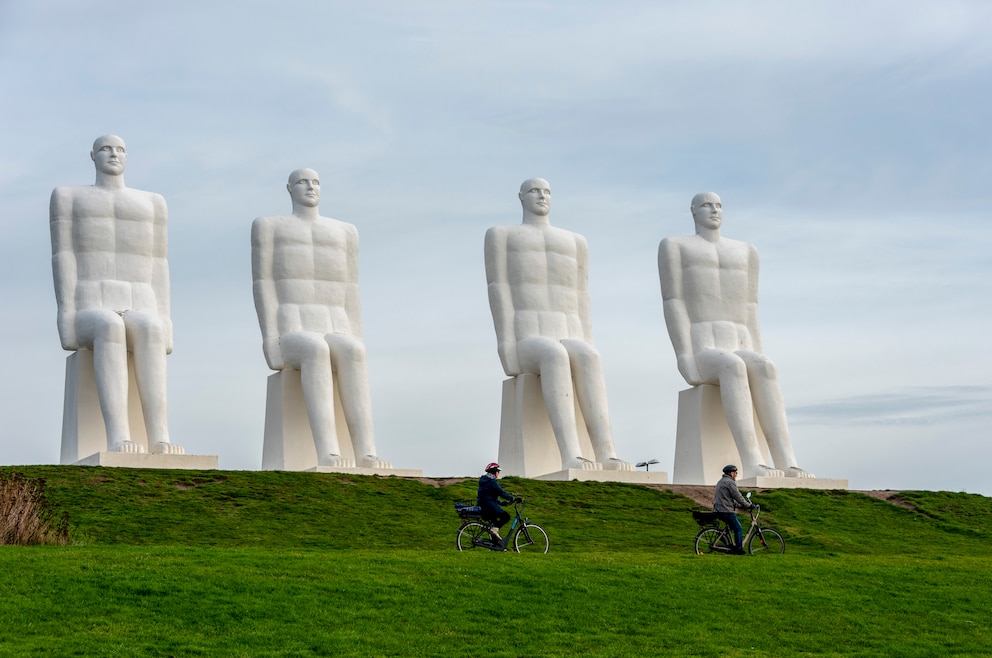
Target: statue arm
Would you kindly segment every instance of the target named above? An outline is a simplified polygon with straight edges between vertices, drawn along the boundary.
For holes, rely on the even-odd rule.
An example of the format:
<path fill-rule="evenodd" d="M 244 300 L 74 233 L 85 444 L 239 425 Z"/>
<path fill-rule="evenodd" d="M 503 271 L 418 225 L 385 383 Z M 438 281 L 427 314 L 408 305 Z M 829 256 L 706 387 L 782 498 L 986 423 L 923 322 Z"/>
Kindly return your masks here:
<path fill-rule="evenodd" d="M 587 240 L 580 235 L 576 235 L 577 290 L 578 312 L 582 327 L 584 340 L 592 342 L 591 303 L 589 289 L 589 269 Z"/>
<path fill-rule="evenodd" d="M 171 319 L 171 290 L 168 260 L 168 236 L 167 232 L 168 216 L 167 206 L 163 197 L 157 194 L 153 194 L 154 222 L 154 232 L 152 285 L 156 298 L 159 315 L 164 324 L 166 331 L 166 353 L 170 355 L 173 350 L 173 327 Z"/>
<path fill-rule="evenodd" d="M 263 353 L 269 367 L 273 370 L 282 370 L 285 366 L 279 342 L 278 324 L 277 320 L 278 310 L 278 298 L 273 277 L 272 265 L 274 246 L 274 228 L 263 218 L 258 218 L 253 222 L 251 232 L 253 288 L 253 295 L 263 340 Z"/>
<path fill-rule="evenodd" d="M 697 385 L 702 383 L 692 346 L 691 333 L 691 324 L 685 300 L 679 246 L 671 240 L 666 238 L 659 244 L 658 262 L 659 276 L 663 301 L 663 310 L 667 328 L 676 354 L 678 369 L 689 385 Z"/>
<path fill-rule="evenodd" d="M 50 204 L 50 224 L 52 248 L 52 263 L 55 293 L 58 308 L 57 325 L 63 350 L 77 350 L 78 346 L 75 333 L 75 295 L 77 280 L 76 257 L 73 249 L 72 232 L 73 227 L 72 212 L 72 200 L 68 192 L 57 187 L 52 194 Z"/>
<path fill-rule="evenodd" d="M 763 354 L 758 317 L 758 291 L 759 259 L 757 250 L 754 245 L 748 244 L 748 284 L 747 295 L 746 320 L 752 343 L 752 349 L 759 354 Z"/>
<path fill-rule="evenodd" d="M 352 336 L 358 339 L 362 339 L 362 325 L 359 280 L 359 239 L 357 229 L 353 226 L 348 226 L 347 250 L 348 270 L 351 280 L 346 294 L 345 307 L 351 329 Z"/>
<path fill-rule="evenodd" d="M 519 362 L 516 349 L 516 339 L 514 329 L 514 311 L 507 269 L 506 270 L 507 258 L 506 235 L 496 228 L 490 228 L 485 235 L 485 262 L 489 300 L 497 338 L 498 353 L 505 373 L 510 377 L 520 374 Z"/>

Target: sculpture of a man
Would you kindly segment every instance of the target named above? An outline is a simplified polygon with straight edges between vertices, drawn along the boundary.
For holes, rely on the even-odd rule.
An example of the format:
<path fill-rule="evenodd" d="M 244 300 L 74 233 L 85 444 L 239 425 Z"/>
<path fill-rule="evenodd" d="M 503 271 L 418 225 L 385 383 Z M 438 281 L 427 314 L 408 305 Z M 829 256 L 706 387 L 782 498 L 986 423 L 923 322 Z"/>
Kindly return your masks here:
<path fill-rule="evenodd" d="M 301 169 L 291 172 L 287 186 L 292 202 L 292 214 L 256 218 L 251 232 L 254 299 L 263 339 L 263 353 L 270 368 L 277 371 L 289 368 L 300 370 L 304 401 L 320 465 L 334 467 L 392 468 L 376 456 L 365 346 L 362 337 L 358 274 L 359 241 L 356 226 L 319 215 L 320 185 L 318 173 L 311 169 Z M 335 427 L 332 372 L 337 374 L 340 400 L 354 448 L 355 462 L 343 457 Z"/>
<path fill-rule="evenodd" d="M 136 385 L 145 422 L 149 452 L 163 454 L 183 454 L 183 449 L 170 442 L 167 424 L 167 386 L 166 355 L 172 352 L 173 330 L 170 315 L 170 288 L 167 258 L 167 207 L 161 195 L 125 187 L 123 176 L 128 155 L 122 138 L 109 134 L 95 140 L 91 154 L 97 172 L 94 186 L 56 187 L 51 195 L 50 214 L 53 272 L 58 311 L 58 330 L 64 350 L 92 349 L 97 393 L 105 424 L 109 451 L 132 453 L 144 452 L 144 446 L 131 440 L 128 418 L 128 353 L 132 354 Z"/>
<path fill-rule="evenodd" d="M 523 182 L 518 195 L 523 209 L 523 224 L 489 228 L 485 237 L 485 260 L 490 304 L 496 332 L 498 352 L 506 375 L 512 377 L 524 373 L 539 375 L 545 403 L 564 469 L 596 469 L 631 470 L 631 464 L 617 459 L 610 424 L 605 383 L 599 354 L 592 343 L 590 303 L 588 287 L 588 252 L 586 240 L 582 236 L 550 225 L 551 190 L 548 181 L 536 177 Z M 578 404 L 586 423 L 596 462 L 581 455 L 573 396 L 573 381 Z"/>
<path fill-rule="evenodd" d="M 771 361 L 763 355 L 758 320 L 758 252 L 752 244 L 723 238 L 720 233 L 723 218 L 721 198 L 713 193 L 699 193 L 692 199 L 691 208 L 696 230 L 693 236 L 671 237 L 662 240 L 659 247 L 658 264 L 666 324 L 676 354 L 679 371 L 690 385 L 710 384 L 718 385 L 727 422 L 741 457 L 743 477 L 768 476 L 814 477 L 798 467 L 792 448 L 777 372 Z M 763 463 L 754 423 L 755 414 L 765 435 L 775 468 Z"/>

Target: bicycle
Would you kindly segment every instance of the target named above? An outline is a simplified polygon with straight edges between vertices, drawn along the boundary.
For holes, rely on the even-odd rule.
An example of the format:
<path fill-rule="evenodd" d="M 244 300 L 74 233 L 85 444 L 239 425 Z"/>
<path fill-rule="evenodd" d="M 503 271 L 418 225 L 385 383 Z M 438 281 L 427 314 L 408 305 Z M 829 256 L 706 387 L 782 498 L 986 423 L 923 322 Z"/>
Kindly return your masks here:
<path fill-rule="evenodd" d="M 469 550 L 475 548 L 485 548 L 495 551 L 506 551 L 511 544 L 516 552 L 535 552 L 546 554 L 549 549 L 549 540 L 546 532 L 539 525 L 532 523 L 520 513 L 525 504 L 522 498 L 515 498 L 513 502 L 515 515 L 511 526 L 506 536 L 497 543 L 490 534 L 493 524 L 481 518 L 481 507 L 466 503 L 455 503 L 454 507 L 462 522 L 457 532 L 456 545 L 459 551 Z"/>
<path fill-rule="evenodd" d="M 720 520 L 716 512 L 710 511 L 693 510 L 692 515 L 701 529 L 695 536 L 694 547 L 695 553 L 699 555 L 707 553 L 733 553 L 735 546 L 733 530 Z M 758 520 L 761 506 L 755 505 L 750 511 L 751 523 L 743 537 L 742 543 L 749 555 L 770 554 L 783 554 L 785 550 L 785 541 L 779 532 L 767 526 L 759 525 Z M 746 497 L 750 500 L 750 491 Z"/>

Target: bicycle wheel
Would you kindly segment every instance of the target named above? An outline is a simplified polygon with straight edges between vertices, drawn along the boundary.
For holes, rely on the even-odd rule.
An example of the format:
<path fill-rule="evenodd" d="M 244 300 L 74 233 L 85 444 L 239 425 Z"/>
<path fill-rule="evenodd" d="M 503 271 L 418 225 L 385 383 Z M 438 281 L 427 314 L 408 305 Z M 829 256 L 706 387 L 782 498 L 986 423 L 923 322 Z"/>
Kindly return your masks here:
<path fill-rule="evenodd" d="M 720 531 L 714 528 L 705 528 L 696 535 L 694 547 L 696 554 L 704 554 L 713 552 L 715 546 L 722 535 Z"/>
<path fill-rule="evenodd" d="M 487 540 L 490 536 L 485 526 L 478 522 L 470 522 L 462 525 L 458 530 L 456 544 L 459 551 L 468 550 L 479 547 L 478 540 Z"/>
<path fill-rule="evenodd" d="M 535 524 L 525 523 L 517 533 L 514 539 L 514 547 L 517 552 L 539 553 L 546 554 L 549 550 L 549 540 L 545 531 L 539 526 Z"/>
<path fill-rule="evenodd" d="M 750 555 L 765 554 L 783 554 L 785 551 L 785 543 L 783 537 L 775 530 L 767 527 L 758 529 L 748 542 L 747 549 Z"/>

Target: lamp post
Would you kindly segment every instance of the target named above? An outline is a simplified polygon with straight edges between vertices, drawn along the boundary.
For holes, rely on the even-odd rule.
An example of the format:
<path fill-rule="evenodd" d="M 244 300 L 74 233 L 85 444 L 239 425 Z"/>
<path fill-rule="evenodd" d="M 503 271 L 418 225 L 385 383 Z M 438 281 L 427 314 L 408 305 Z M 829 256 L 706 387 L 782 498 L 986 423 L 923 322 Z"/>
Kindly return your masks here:
<path fill-rule="evenodd" d="M 658 459 L 651 459 L 651 460 L 639 462 L 635 465 L 637 468 L 644 467 L 646 471 L 650 471 L 650 465 L 659 463 Z"/>

